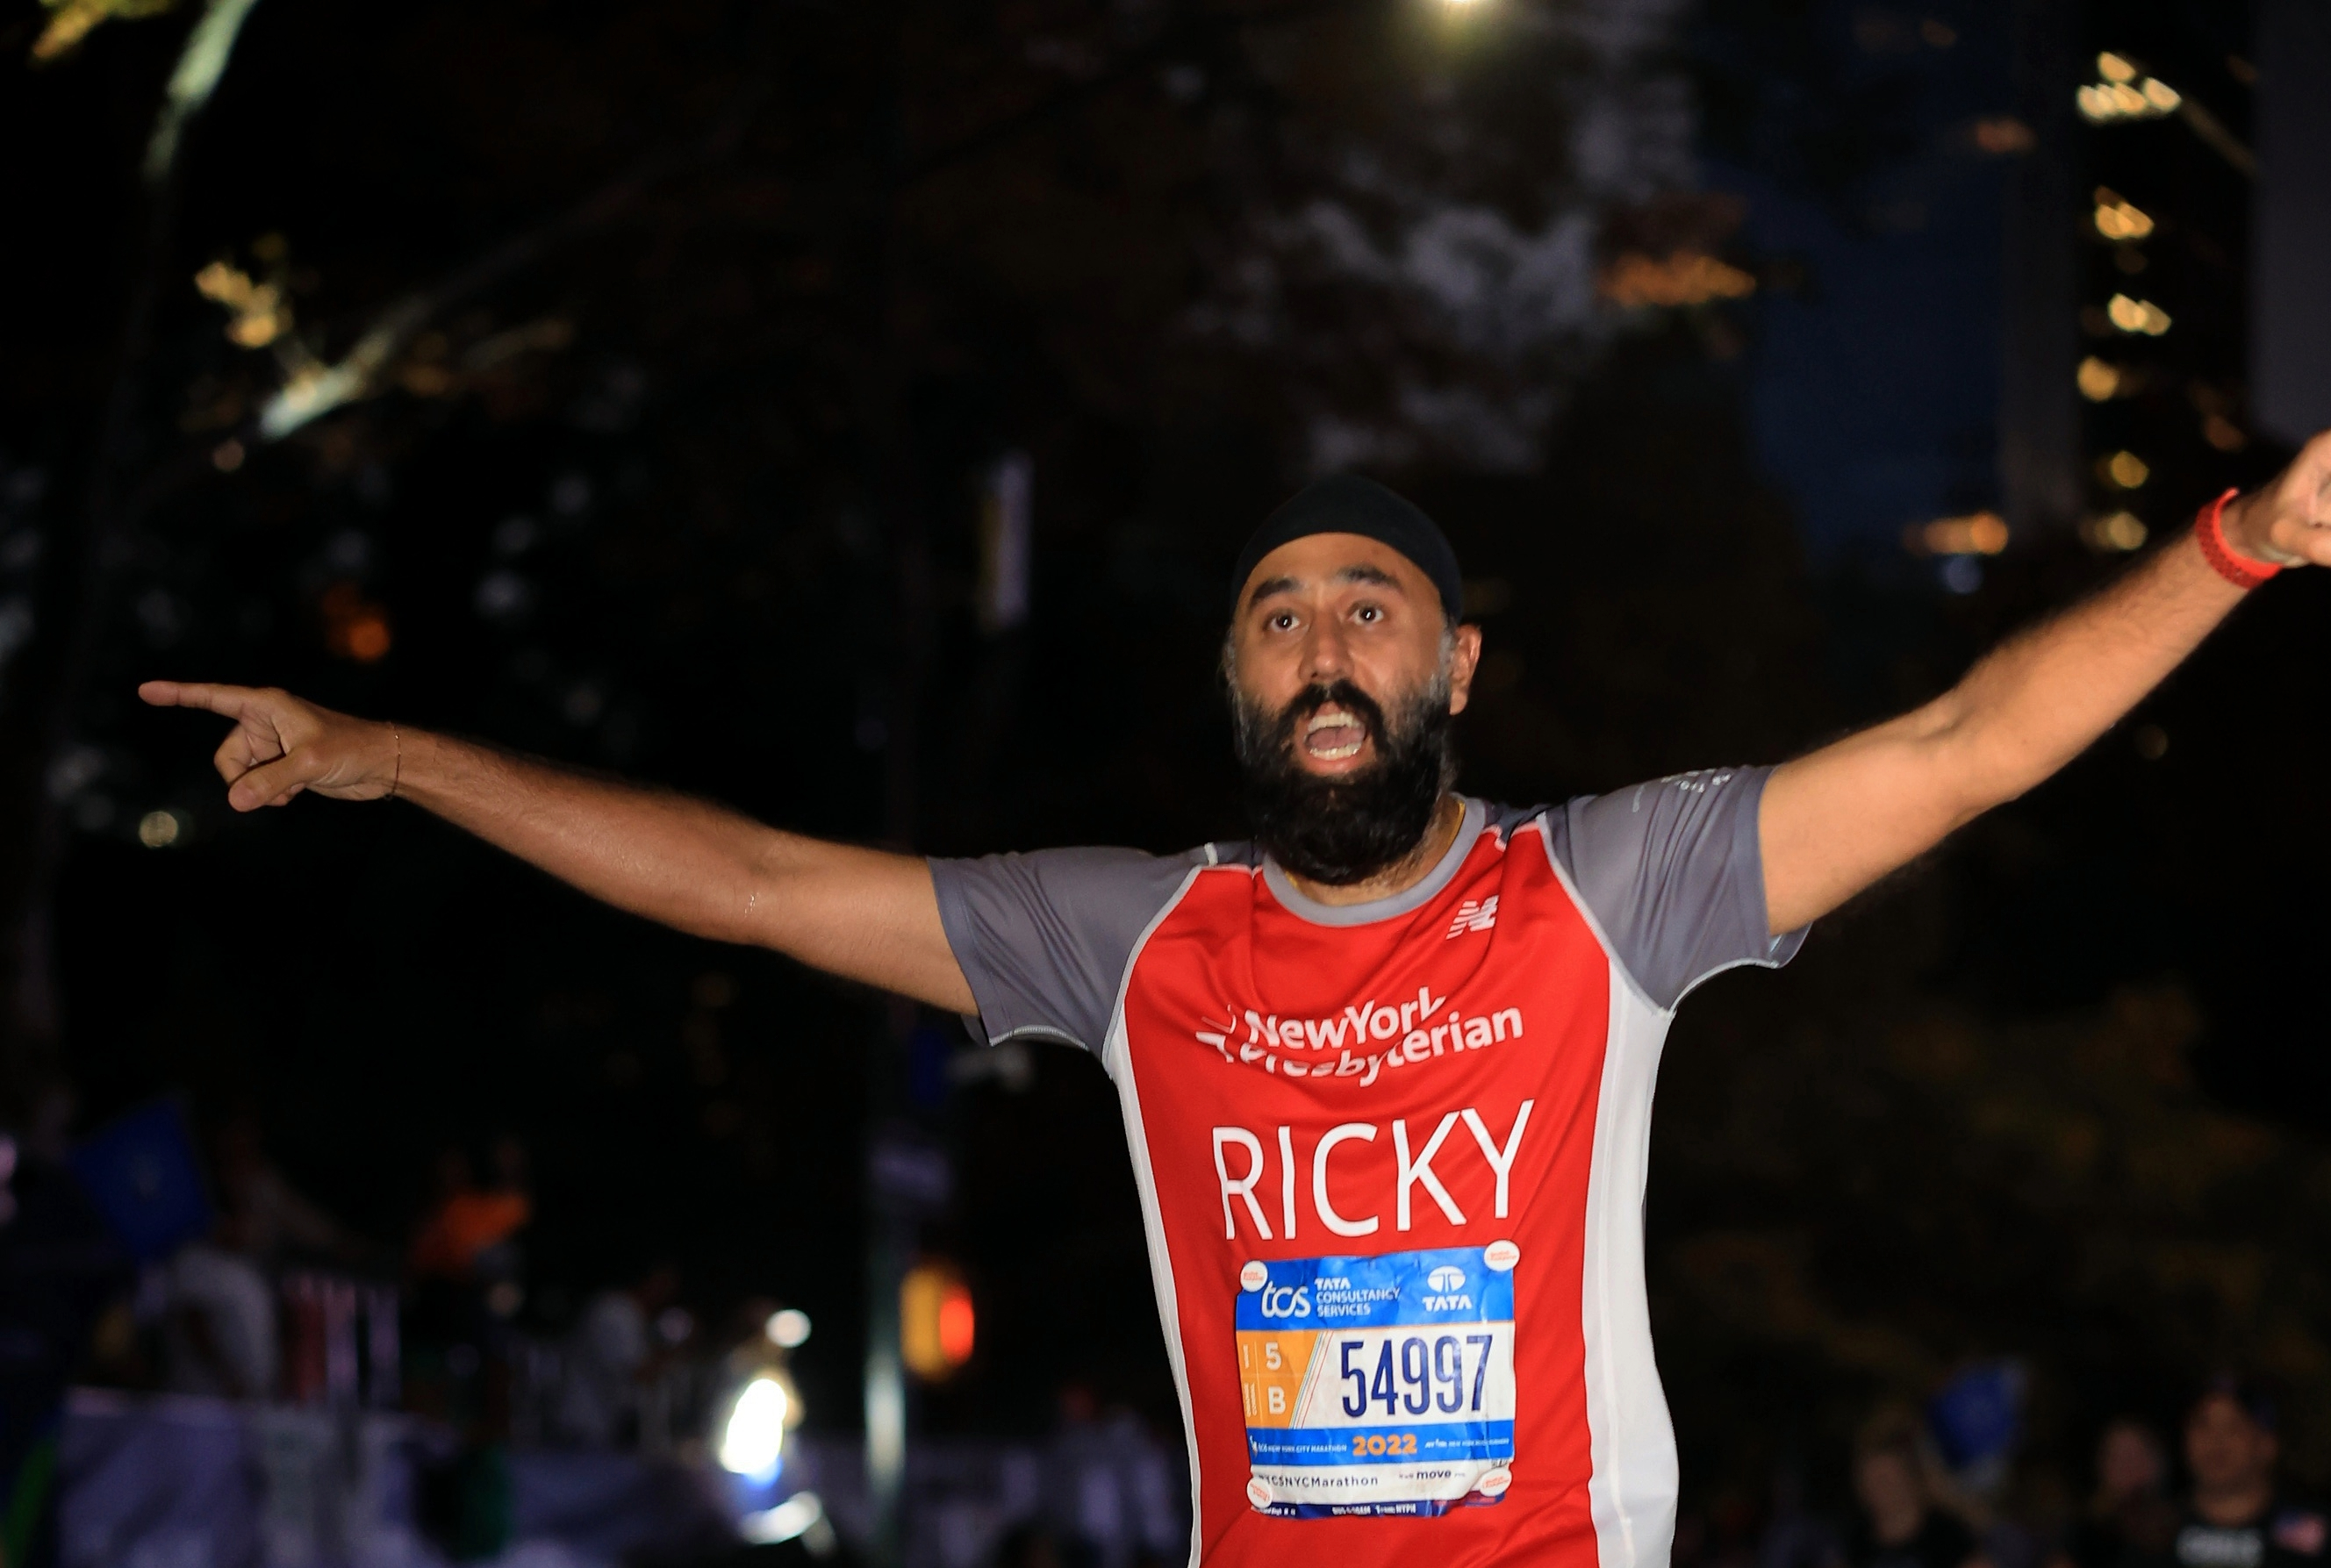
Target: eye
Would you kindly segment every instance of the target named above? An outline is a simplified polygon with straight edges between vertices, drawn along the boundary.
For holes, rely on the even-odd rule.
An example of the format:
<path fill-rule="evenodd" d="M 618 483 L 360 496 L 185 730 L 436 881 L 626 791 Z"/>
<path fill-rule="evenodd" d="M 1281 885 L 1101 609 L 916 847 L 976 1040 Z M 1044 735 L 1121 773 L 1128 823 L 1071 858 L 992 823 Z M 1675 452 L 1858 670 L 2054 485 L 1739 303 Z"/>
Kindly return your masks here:
<path fill-rule="evenodd" d="M 1354 613 L 1356 619 L 1366 623 L 1375 623 L 1384 619 L 1384 611 L 1380 605 L 1364 603 L 1356 608 Z"/>
<path fill-rule="evenodd" d="M 1295 618 L 1291 612 L 1282 610 L 1275 613 L 1268 618 L 1265 624 L 1270 630 L 1282 631 L 1291 629 L 1295 623 Z"/>

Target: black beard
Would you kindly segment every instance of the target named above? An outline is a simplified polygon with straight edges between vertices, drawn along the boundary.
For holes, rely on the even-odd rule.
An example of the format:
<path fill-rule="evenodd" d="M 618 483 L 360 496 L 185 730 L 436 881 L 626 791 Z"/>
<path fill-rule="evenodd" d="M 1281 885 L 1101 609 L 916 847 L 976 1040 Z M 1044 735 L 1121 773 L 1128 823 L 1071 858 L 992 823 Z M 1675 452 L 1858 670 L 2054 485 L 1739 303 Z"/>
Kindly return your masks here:
<path fill-rule="evenodd" d="M 1379 874 L 1414 852 L 1426 836 L 1441 796 L 1453 782 L 1456 770 L 1447 685 L 1438 679 L 1402 704 L 1399 723 L 1388 723 L 1379 705 L 1348 680 L 1308 687 L 1274 716 L 1234 689 L 1232 698 L 1236 746 L 1253 841 L 1291 874 L 1328 886 L 1350 886 Z M 1331 701 L 1365 720 L 1378 755 L 1366 767 L 1338 777 L 1322 777 L 1305 769 L 1296 753 L 1298 727 Z"/>

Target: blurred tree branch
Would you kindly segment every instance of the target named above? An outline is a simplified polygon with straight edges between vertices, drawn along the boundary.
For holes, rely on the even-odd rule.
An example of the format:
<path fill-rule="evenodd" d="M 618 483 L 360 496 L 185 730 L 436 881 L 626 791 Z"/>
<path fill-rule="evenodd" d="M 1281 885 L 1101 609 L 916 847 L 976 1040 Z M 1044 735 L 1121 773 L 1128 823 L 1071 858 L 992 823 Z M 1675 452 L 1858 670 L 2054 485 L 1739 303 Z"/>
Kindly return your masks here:
<path fill-rule="evenodd" d="M 48 791 L 40 774 L 88 736 L 87 709 L 151 518 L 228 468 L 400 385 L 431 398 L 461 384 L 417 356 L 525 278 L 636 318 L 626 329 L 674 375 L 782 363 L 795 397 L 820 398 L 818 375 L 881 374 L 890 394 L 858 397 L 839 451 L 874 451 L 885 413 L 1005 319 L 1089 407 L 1123 418 L 1170 385 L 1227 381 L 1282 451 L 1320 450 L 1316 427 L 1358 434 L 1341 460 L 1406 461 L 1489 428 L 1500 462 L 1519 462 L 1599 328 L 1584 252 L 1601 209 L 1621 192 L 1576 180 L 1562 81 L 1617 82 L 1637 66 L 1575 43 L 1565 28 L 1619 0 L 1518 5 L 1496 52 L 1463 48 L 1439 12 L 1369 0 L 1294 0 L 1141 10 L 1096 5 L 1000 18 L 913 4 L 861 14 L 789 6 L 723 74 L 743 79 L 706 130 L 628 162 L 553 213 L 406 287 L 360 248 L 326 271 L 365 280 L 375 297 L 292 333 L 234 308 L 244 347 L 270 347 L 282 370 L 260 384 L 260 361 L 204 378 L 233 390 L 233 411 L 161 435 L 155 326 L 176 282 L 186 126 L 218 86 L 251 0 L 213 0 L 183 46 L 147 154 L 157 181 L 80 523 L 54 560 L 75 586 L 43 625 L 45 679 L 0 722 L 33 725 L 5 784 L 10 823 L 30 823 L 29 851 L 0 892 L 0 917 L 14 927 L 12 1017 L 52 1032 L 41 923 L 64 851 L 69 790 Z M 552 123 L 538 84 L 528 121 L 509 119 L 509 81 L 439 52 L 431 65 L 475 90 L 482 125 Z M 896 41 L 897 123 L 887 126 L 876 59 Z M 641 251 L 598 242 L 640 218 Z M 1318 67 L 1328 57 L 1367 63 L 1348 81 Z M 635 84 L 619 53 L 605 62 L 609 83 Z M 1470 376 L 1488 392 L 1452 402 L 1445 390 Z M 1221 366 L 1268 362 L 1270 376 L 1242 376 Z M 544 169 L 576 161 L 543 142 Z M 366 440 L 343 423 L 332 449 Z M 475 52 L 474 25 L 450 34 Z"/>

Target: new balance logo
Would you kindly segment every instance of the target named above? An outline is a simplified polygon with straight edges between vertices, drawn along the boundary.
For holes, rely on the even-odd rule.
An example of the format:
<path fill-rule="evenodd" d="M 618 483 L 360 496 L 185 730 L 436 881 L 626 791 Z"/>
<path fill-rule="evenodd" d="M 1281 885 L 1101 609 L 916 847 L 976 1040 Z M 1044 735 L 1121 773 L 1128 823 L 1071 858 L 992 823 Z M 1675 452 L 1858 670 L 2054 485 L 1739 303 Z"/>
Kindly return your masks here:
<path fill-rule="evenodd" d="M 1452 940 L 1470 932 L 1488 931 L 1495 926 L 1499 896 L 1493 895 L 1485 900 L 1465 899 L 1460 905 L 1445 936 L 1445 940 Z"/>

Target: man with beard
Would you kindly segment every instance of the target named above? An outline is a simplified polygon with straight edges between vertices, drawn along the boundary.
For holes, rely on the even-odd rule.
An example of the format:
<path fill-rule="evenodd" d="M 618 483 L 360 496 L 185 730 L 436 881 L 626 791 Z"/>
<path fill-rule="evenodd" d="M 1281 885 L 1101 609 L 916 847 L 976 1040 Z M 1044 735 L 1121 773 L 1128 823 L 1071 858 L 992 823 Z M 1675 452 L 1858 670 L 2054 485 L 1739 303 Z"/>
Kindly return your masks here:
<path fill-rule="evenodd" d="M 237 722 L 216 758 L 238 811 L 317 793 L 357 801 L 400 794 L 608 902 L 704 936 L 750 944 L 969 1016 L 986 1040 L 1046 1036 L 1095 1051 L 1118 1088 L 1192 1454 L 1196 1563 L 1562 1563 L 1573 1568 L 1660 1568 L 1671 1537 L 1678 1460 L 1651 1347 L 1640 1232 L 1651 1090 L 1661 1041 L 1679 1000 L 1721 968 L 1786 962 L 1814 919 L 1989 807 L 2036 785 L 2112 725 L 2278 565 L 2331 562 L 2331 439 L 2321 440 L 2267 490 L 2206 508 L 2199 523 L 2088 602 L 2003 645 L 1935 702 L 1779 766 L 1690 773 L 1548 809 L 1518 810 L 1455 794 L 1449 722 L 1465 706 L 1481 650 L 1447 539 L 1416 508 L 1364 480 L 1322 480 L 1266 519 L 1235 569 L 1224 660 L 1255 838 L 1167 857 L 1093 849 L 931 861 L 784 834 L 709 804 L 320 709 L 280 692 L 153 682 L 147 701 L 209 708 Z"/>

